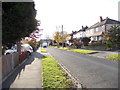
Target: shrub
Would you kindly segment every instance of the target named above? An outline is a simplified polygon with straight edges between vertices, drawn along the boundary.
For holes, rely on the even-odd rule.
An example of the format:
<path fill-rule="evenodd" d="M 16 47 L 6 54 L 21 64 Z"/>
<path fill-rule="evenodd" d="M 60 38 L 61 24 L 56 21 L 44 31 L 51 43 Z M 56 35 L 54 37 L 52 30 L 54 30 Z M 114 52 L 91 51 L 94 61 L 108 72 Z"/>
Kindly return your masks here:
<path fill-rule="evenodd" d="M 89 41 L 90 43 L 90 38 L 86 37 L 85 37 L 81 40 L 85 46 L 88 46 Z"/>
<path fill-rule="evenodd" d="M 29 45 L 32 46 L 32 47 L 34 51 L 37 50 L 37 44 L 32 42 L 28 42 Z"/>
<path fill-rule="evenodd" d="M 102 42 L 100 41 L 92 41 L 92 46 L 97 46 L 102 45 Z"/>
<path fill-rule="evenodd" d="M 108 48 L 112 48 L 112 44 L 109 40 L 108 42 L 107 40 L 106 45 Z"/>

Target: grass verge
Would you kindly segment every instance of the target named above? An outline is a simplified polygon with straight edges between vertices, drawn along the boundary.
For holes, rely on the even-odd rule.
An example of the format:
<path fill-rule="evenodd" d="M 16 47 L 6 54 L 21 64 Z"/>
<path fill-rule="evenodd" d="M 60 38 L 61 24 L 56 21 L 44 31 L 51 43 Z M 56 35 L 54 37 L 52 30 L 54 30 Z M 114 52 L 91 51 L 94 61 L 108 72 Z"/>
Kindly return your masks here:
<path fill-rule="evenodd" d="M 65 47 L 59 47 L 59 48 L 56 46 L 51 46 L 51 48 L 55 48 L 65 50 L 69 50 L 69 48 Z"/>
<path fill-rule="evenodd" d="M 47 52 L 47 50 L 41 49 L 41 52 Z"/>
<path fill-rule="evenodd" d="M 56 46 L 49 46 L 52 48 L 59 48 Z"/>
<path fill-rule="evenodd" d="M 46 48 L 40 47 L 41 52 L 46 52 L 48 51 L 44 49 Z"/>
<path fill-rule="evenodd" d="M 62 48 L 64 47 L 61 47 L 57 49 L 68 50 L 70 49 L 66 47 Z"/>
<path fill-rule="evenodd" d="M 69 51 L 80 53 L 84 54 L 88 54 L 97 53 L 96 51 L 87 50 L 79 49 L 73 49 Z"/>
<path fill-rule="evenodd" d="M 106 58 L 115 60 L 120 61 L 120 54 L 113 54 L 106 56 Z"/>
<path fill-rule="evenodd" d="M 43 88 L 72 88 L 70 87 L 74 85 L 73 84 L 71 80 L 67 78 L 67 77 L 66 73 L 62 71 L 59 65 L 53 57 L 49 56 L 43 56 L 42 59 L 42 68 L 43 82 Z"/>

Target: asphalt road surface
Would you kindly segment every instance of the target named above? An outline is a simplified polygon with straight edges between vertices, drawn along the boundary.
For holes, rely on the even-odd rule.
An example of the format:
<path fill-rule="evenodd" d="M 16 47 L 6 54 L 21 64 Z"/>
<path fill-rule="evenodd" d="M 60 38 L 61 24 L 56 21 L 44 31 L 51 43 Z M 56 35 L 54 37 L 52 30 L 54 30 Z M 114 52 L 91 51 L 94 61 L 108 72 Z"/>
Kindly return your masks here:
<path fill-rule="evenodd" d="M 99 58 L 91 56 L 81 54 L 73 52 L 62 50 L 57 49 L 53 48 L 47 48 L 48 52 L 57 59 L 58 62 L 62 64 L 76 77 L 80 80 L 80 84 L 81 83 L 88 88 L 118 88 L 118 62 L 115 62 L 110 60 L 106 60 Z"/>

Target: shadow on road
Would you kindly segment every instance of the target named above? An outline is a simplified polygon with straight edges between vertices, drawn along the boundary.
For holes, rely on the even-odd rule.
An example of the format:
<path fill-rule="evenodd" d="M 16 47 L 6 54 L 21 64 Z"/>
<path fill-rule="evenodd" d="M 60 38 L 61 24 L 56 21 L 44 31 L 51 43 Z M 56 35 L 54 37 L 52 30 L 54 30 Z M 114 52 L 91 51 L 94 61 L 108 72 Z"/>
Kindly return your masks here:
<path fill-rule="evenodd" d="M 21 75 L 22 74 L 20 73 L 25 71 L 25 67 L 28 65 L 32 64 L 32 63 L 35 59 L 36 58 L 41 59 L 41 58 L 43 55 L 38 52 L 33 52 L 27 59 L 24 63 L 17 67 L 17 69 L 5 80 L 2 84 L 2 90 L 7 89 L 5 88 L 9 89 L 11 85 L 15 80 L 17 77 L 18 75 L 18 79 L 19 79 Z"/>

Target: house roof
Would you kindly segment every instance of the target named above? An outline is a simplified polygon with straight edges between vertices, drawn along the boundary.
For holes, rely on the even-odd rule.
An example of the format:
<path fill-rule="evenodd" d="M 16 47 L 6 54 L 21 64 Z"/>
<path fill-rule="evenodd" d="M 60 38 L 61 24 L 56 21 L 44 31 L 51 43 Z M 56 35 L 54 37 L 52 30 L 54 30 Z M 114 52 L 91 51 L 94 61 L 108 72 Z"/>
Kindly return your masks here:
<path fill-rule="evenodd" d="M 82 29 L 81 29 L 78 31 L 72 31 L 71 35 L 70 33 L 71 36 L 78 33 L 82 31 L 85 31 L 88 27 L 89 26 L 83 27 L 82 25 Z"/>
<path fill-rule="evenodd" d="M 100 22 L 97 22 L 97 23 L 88 28 L 89 29 L 95 28 L 101 26 L 105 24 L 120 24 L 120 21 L 118 21 L 108 18 L 105 19 Z"/>

